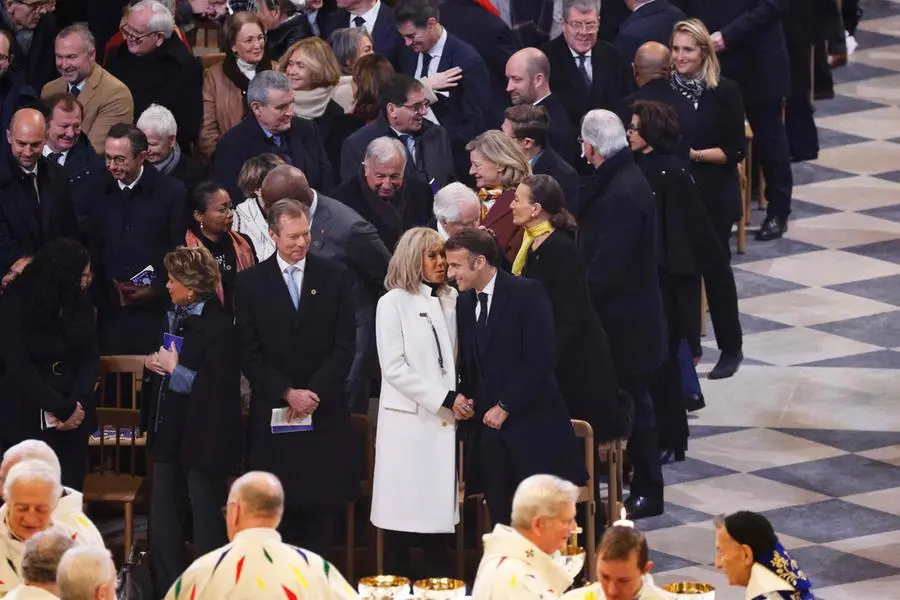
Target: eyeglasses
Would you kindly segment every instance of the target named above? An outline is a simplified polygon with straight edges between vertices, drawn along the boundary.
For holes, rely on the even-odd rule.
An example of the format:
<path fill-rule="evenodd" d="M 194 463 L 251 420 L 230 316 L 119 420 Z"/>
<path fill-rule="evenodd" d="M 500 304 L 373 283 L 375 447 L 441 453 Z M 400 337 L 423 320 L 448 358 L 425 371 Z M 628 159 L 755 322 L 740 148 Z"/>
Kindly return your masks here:
<path fill-rule="evenodd" d="M 138 42 L 138 43 L 151 36 L 159 34 L 161 32 L 150 32 L 145 34 L 139 35 L 131 31 L 123 26 L 119 30 L 121 34 L 126 41 L 134 42 Z"/>
<path fill-rule="evenodd" d="M 583 137 L 579 135 L 577 139 L 577 140 L 579 144 L 584 144 L 585 141 Z"/>
<path fill-rule="evenodd" d="M 7 54 L 0 54 L 0 64 L 4 63 L 8 63 L 10 60 L 10 56 Z"/>
<path fill-rule="evenodd" d="M 105 161 L 107 164 L 112 163 L 118 166 L 124 166 L 129 158 L 122 156 L 115 156 L 105 155 Z"/>
<path fill-rule="evenodd" d="M 572 21 L 565 21 L 566 25 L 573 29 L 576 32 L 583 33 L 596 33 L 599 29 L 599 21 L 590 21 L 586 22 Z"/>
<path fill-rule="evenodd" d="M 418 113 L 427 112 L 430 106 L 429 100 L 424 100 L 420 102 L 413 104 L 402 104 L 401 106 L 408 109 Z"/>

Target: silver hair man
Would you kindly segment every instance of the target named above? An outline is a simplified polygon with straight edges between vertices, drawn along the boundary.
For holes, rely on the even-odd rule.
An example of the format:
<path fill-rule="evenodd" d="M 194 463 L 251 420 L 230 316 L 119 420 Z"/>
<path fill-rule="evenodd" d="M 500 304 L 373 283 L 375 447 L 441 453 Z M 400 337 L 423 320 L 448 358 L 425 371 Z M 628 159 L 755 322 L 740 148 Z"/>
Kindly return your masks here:
<path fill-rule="evenodd" d="M 55 527 L 46 531 L 35 534 L 25 543 L 22 564 L 22 576 L 24 584 L 6 596 L 6 600 L 46 597 L 48 593 L 56 598 L 60 595 L 56 580 L 59 563 L 65 552 L 74 547 L 75 543 L 67 533 L 61 529 Z"/>
<path fill-rule="evenodd" d="M 12 467 L 4 480 L 3 489 L 3 496 L 8 504 L 12 501 L 17 484 L 23 484 L 36 483 L 48 486 L 50 493 L 51 510 L 55 507 L 62 494 L 62 487 L 59 476 L 59 472 L 52 466 L 42 460 L 31 459 L 20 462 Z"/>
<path fill-rule="evenodd" d="M 148 27 L 151 32 L 160 33 L 166 38 L 170 38 L 174 32 L 176 26 L 173 14 L 169 8 L 164 4 L 156 0 L 142 0 L 131 7 L 130 13 L 140 12 L 145 10 L 150 12 L 148 23 Z"/>
<path fill-rule="evenodd" d="M 136 127 L 141 130 L 147 135 L 149 131 L 155 132 L 159 137 L 173 137 L 177 136 L 177 122 L 172 112 L 167 108 L 158 104 L 152 104 L 142 112 L 136 123 Z"/>
<path fill-rule="evenodd" d="M 247 101 L 248 105 L 254 103 L 265 105 L 269 105 L 269 96 L 271 90 L 277 90 L 292 93 L 289 81 L 285 74 L 271 70 L 266 70 L 258 73 L 250 83 L 247 92 Z"/>
<path fill-rule="evenodd" d="M 116 570 L 110 553 L 107 549 L 88 546 L 77 546 L 67 551 L 63 556 L 59 564 L 57 575 L 57 582 L 62 600 L 116 600 L 115 592 L 116 582 Z"/>
<path fill-rule="evenodd" d="M 609 158 L 628 147 L 625 129 L 619 117 L 614 113 L 601 109 L 596 109 L 588 112 L 583 119 L 581 127 L 582 147 L 583 156 L 596 168 Z"/>
<path fill-rule="evenodd" d="M 406 150 L 400 141 L 392 137 L 384 136 L 372 140 L 368 145 L 364 157 L 364 163 L 372 166 L 388 164 L 395 160 L 399 157 L 403 167 L 405 168 L 407 157 Z"/>
<path fill-rule="evenodd" d="M 2 464 L 0 462 L 0 486 L 1 488 L 11 468 L 20 462 L 27 460 L 38 460 L 46 463 L 51 466 L 57 475 L 57 479 L 61 479 L 61 467 L 60 462 L 56 454 L 48 444 L 40 440 L 28 439 L 8 448 L 3 454 Z"/>
<path fill-rule="evenodd" d="M 437 221 L 439 233 L 446 239 L 463 229 L 469 227 L 477 227 L 480 217 L 480 200 L 474 191 L 460 182 L 453 182 L 440 189 L 434 196 L 433 213 Z"/>

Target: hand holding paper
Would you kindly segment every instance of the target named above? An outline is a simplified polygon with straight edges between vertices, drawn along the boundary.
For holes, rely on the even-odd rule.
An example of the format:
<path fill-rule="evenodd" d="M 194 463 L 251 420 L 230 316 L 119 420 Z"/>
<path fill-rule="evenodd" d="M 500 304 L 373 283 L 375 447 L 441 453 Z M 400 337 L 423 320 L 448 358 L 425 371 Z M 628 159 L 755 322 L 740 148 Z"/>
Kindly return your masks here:
<path fill-rule="evenodd" d="M 293 389 L 288 390 L 284 397 L 289 406 L 289 419 L 300 418 L 304 418 L 310 415 L 315 411 L 319 404 L 319 397 L 313 392 L 309 390 Z"/>

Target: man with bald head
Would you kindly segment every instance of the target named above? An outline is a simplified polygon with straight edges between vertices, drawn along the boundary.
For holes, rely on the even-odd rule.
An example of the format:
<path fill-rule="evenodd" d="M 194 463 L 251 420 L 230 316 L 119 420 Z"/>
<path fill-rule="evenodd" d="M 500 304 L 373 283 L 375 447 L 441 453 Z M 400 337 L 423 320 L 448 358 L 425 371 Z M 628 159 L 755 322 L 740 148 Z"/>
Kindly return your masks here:
<path fill-rule="evenodd" d="M 584 164 L 579 158 L 578 144 L 577 140 L 578 134 L 572 123 L 563 103 L 550 89 L 550 63 L 546 55 L 538 49 L 529 47 L 521 50 L 512 55 L 506 65 L 507 88 L 512 105 L 528 104 L 544 107 L 547 111 L 550 123 L 548 143 L 567 163 L 577 168 Z"/>
<path fill-rule="evenodd" d="M 627 61 L 633 60 L 638 49 L 642 44 L 652 41 L 669 45 L 674 25 L 686 18 L 684 12 L 666 0 L 623 0 L 631 13 L 620 25 L 613 43 Z"/>
<path fill-rule="evenodd" d="M 277 477 L 267 472 L 252 471 L 234 481 L 224 511 L 230 543 L 197 559 L 174 584 L 166 596 L 166 600 L 189 597 L 195 600 L 226 600 L 244 598 L 317 598 L 325 600 L 357 599 L 357 595 L 335 566 L 313 552 L 283 542 L 277 530 L 285 508 L 285 498 L 281 483 Z"/>
<path fill-rule="evenodd" d="M 348 377 L 346 390 L 348 403 L 352 411 L 366 414 L 368 410 L 368 383 L 374 367 L 374 322 L 375 304 L 384 292 L 383 284 L 391 254 L 373 226 L 355 211 L 336 199 L 323 195 L 312 189 L 302 171 L 289 165 L 275 167 L 264 179 L 261 190 L 261 201 L 268 206 L 283 198 L 294 198 L 309 207 L 311 235 L 310 253 L 315 256 L 331 259 L 341 263 L 350 270 L 356 302 L 356 352 Z"/>
<path fill-rule="evenodd" d="M 691 103 L 681 94 L 672 89 L 669 82 L 671 60 L 669 47 L 660 43 L 652 41 L 640 46 L 634 56 L 633 69 L 634 76 L 638 89 L 623 99 L 616 112 L 624 124 L 631 123 L 631 107 L 637 100 L 656 101 L 671 106 L 678 113 L 681 138 L 677 155 L 689 163 L 689 154 L 696 124 L 696 111 Z"/>
<path fill-rule="evenodd" d="M 31 108 L 23 108 L 15 113 L 6 134 L 12 160 L 0 161 L 0 221 L 0 271 L 3 275 L 4 287 L 22 271 L 36 251 L 44 245 L 61 237 L 78 238 L 78 227 L 73 204 L 68 188 L 68 178 L 61 168 L 44 160 L 42 152 L 47 131 L 46 121 L 40 112 Z"/>

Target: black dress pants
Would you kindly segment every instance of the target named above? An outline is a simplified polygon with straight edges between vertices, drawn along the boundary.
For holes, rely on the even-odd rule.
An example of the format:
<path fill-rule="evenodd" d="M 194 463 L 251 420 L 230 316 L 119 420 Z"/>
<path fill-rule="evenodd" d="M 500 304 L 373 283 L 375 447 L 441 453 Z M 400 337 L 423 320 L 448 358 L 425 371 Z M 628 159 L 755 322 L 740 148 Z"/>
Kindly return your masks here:
<path fill-rule="evenodd" d="M 496 524 L 509 524 L 511 518 L 512 500 L 517 487 L 521 480 L 514 468 L 508 449 L 498 431 L 485 427 L 481 429 L 480 442 L 480 463 L 485 495 L 492 521 Z"/>
<path fill-rule="evenodd" d="M 37 437 L 48 444 L 56 454 L 60 462 L 63 485 L 79 491 L 83 491 L 83 482 L 86 474 L 88 450 L 88 438 L 90 434 L 87 427 L 82 426 L 76 429 L 68 431 L 58 431 L 54 429 L 49 429 L 41 432 Z"/>
<path fill-rule="evenodd" d="M 630 490 L 631 495 L 655 498 L 662 498 L 664 485 L 660 457 L 657 426 L 654 405 L 649 393 L 649 377 L 645 375 L 619 376 L 619 386 L 632 396 L 634 405 L 634 423 L 633 432 L 627 444 L 627 456 L 634 470 Z"/>
<path fill-rule="evenodd" d="M 452 534 L 434 533 L 415 533 L 384 530 L 384 564 L 385 574 L 394 574 L 408 577 L 414 581 L 425 578 L 440 577 L 447 577 L 451 572 L 451 566 L 448 560 L 448 549 L 451 545 Z M 414 547 L 421 548 L 424 554 L 424 563 L 421 569 L 414 570 L 410 556 L 410 549 Z"/>
<path fill-rule="evenodd" d="M 335 534 L 335 528 L 339 511 L 338 507 L 323 505 L 321 506 L 286 507 L 281 523 L 278 528 L 284 542 L 309 550 L 323 557 L 327 557 L 331 549 Z"/>
<path fill-rule="evenodd" d="M 760 167 L 766 183 L 767 215 L 787 218 L 791 211 L 791 202 L 793 183 L 789 146 L 782 116 L 782 100 L 778 99 L 765 100 L 745 105 L 746 115 L 754 134 L 754 154 L 756 162 Z"/>

